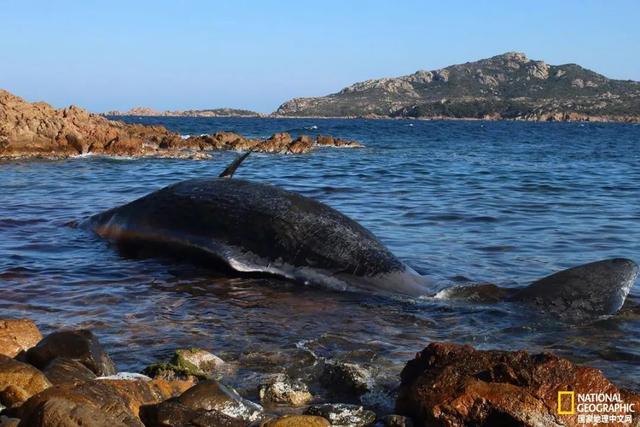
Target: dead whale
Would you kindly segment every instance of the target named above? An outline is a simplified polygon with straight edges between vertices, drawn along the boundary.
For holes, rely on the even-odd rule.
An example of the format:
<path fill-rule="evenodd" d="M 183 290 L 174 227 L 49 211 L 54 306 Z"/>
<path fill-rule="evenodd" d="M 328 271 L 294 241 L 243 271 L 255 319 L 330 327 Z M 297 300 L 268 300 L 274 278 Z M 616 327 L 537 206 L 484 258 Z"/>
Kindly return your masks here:
<path fill-rule="evenodd" d="M 93 216 L 88 221 L 88 226 L 102 237 L 120 245 L 151 246 L 165 248 L 173 252 L 195 252 L 218 264 L 222 264 L 237 272 L 269 274 L 306 284 L 314 284 L 341 290 L 362 290 L 419 296 L 433 295 L 434 284 L 427 278 L 420 275 L 396 257 L 367 229 L 329 206 L 310 198 L 271 185 L 230 178 L 249 152 L 235 160 L 219 177 L 188 180 L 171 185 L 124 205 Z M 494 285 L 452 289 L 436 294 L 441 298 L 474 298 L 478 296 L 538 305 L 554 312 L 574 311 L 593 316 L 612 314 L 620 309 L 637 277 L 638 267 L 632 260 L 616 259 L 587 264 L 560 272 L 520 289 L 500 288 Z"/>

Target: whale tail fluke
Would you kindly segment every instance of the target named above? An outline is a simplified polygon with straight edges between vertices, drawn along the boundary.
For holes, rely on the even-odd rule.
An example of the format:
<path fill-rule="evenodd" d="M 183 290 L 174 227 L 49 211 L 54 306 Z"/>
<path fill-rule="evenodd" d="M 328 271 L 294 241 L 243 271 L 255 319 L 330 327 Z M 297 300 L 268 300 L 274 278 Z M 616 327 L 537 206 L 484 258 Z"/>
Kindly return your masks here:
<path fill-rule="evenodd" d="M 253 152 L 249 150 L 245 153 L 242 154 L 235 158 L 231 164 L 218 176 L 221 178 L 232 178 L 235 172 L 243 161 Z"/>
<path fill-rule="evenodd" d="M 595 317 L 615 314 L 623 305 L 638 275 L 639 267 L 634 261 L 622 258 L 614 258 L 590 263 L 567 269 L 543 278 L 516 292 L 507 299 L 511 301 L 517 301 L 538 306 L 542 311 L 554 313 L 562 317 Z"/>

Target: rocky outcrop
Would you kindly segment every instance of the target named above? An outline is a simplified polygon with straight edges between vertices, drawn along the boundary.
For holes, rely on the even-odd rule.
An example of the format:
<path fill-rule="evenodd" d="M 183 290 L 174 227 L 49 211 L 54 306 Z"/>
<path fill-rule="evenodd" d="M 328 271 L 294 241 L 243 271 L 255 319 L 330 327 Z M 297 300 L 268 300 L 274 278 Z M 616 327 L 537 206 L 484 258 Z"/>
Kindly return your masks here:
<path fill-rule="evenodd" d="M 399 414 L 410 416 L 421 426 L 490 426 L 497 425 L 530 426 L 579 426 L 578 415 L 558 415 L 558 391 L 573 391 L 577 393 L 603 393 L 620 396 L 623 401 L 640 407 L 640 395 L 618 389 L 605 378 L 601 372 L 593 368 L 577 366 L 569 361 L 550 354 L 530 355 L 526 352 L 480 351 L 468 346 L 452 344 L 435 343 L 428 346 L 406 365 L 401 375 L 401 384 L 396 407 Z M 633 414 L 634 423 L 638 421 L 637 414 Z M 617 411 L 609 415 L 624 415 Z"/>
<path fill-rule="evenodd" d="M 42 339 L 42 335 L 33 321 L 26 319 L 9 319 L 5 320 L 0 320 L 0 354 L 11 357 L 14 357 L 34 346 Z"/>
<path fill-rule="evenodd" d="M 410 75 L 393 78 L 374 79 L 356 83 L 336 93 L 322 97 L 293 99 L 282 104 L 273 115 L 279 116 L 362 117 L 401 117 L 443 119 L 451 118 L 486 119 L 513 119 L 537 121 L 559 120 L 568 121 L 607 121 L 640 122 L 640 82 L 613 80 L 574 64 L 554 66 L 541 61 L 533 60 L 518 52 L 508 52 L 494 57 L 429 71 L 422 70 Z"/>
<path fill-rule="evenodd" d="M 320 146 L 355 147 L 360 144 L 332 138 L 330 143 L 315 141 L 303 135 L 293 140 L 288 133 L 277 133 L 265 140 L 249 139 L 231 132 L 218 132 L 212 135 L 183 137 L 160 126 L 150 126 L 113 121 L 74 106 L 63 109 L 56 109 L 45 103 L 29 103 L 5 91 L 0 90 L 0 159 L 23 158 L 63 158 L 88 154 L 135 157 L 148 156 L 157 157 L 208 158 L 211 150 L 249 150 L 268 153 L 295 154 L 307 153 Z"/>

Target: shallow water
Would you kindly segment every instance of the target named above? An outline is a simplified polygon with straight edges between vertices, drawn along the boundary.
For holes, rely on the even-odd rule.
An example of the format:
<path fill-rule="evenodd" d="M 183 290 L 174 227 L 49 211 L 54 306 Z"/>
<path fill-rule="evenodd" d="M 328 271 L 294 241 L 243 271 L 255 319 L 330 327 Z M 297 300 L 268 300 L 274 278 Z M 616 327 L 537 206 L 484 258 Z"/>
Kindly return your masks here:
<path fill-rule="evenodd" d="M 162 259 L 127 259 L 107 243 L 88 232 L 65 224 L 123 203 L 179 180 L 218 174 L 236 154 L 216 152 L 210 161 L 152 159 L 124 160 L 90 157 L 62 161 L 10 162 L 0 164 L 0 317 L 30 317 L 46 331 L 64 327 L 85 327 L 95 330 L 121 369 L 137 371 L 180 347 L 202 347 L 240 364 L 235 384 L 250 389 L 261 373 L 305 363 L 305 353 L 356 360 L 382 367 L 383 376 L 393 378 L 411 356 L 435 339 L 461 342 L 484 348 L 548 350 L 602 369 L 615 383 L 640 389 L 640 315 L 629 313 L 589 324 L 572 325 L 541 317 L 529 309 L 504 303 L 491 306 L 423 299 L 409 299 L 311 289 L 273 279 L 224 277 L 201 267 Z M 231 129 L 249 136 L 267 136 L 277 131 L 331 134 L 364 142 L 363 150 L 325 149 L 301 156 L 252 155 L 237 172 L 238 177 L 272 183 L 324 201 L 372 230 L 397 256 L 422 273 L 436 278 L 440 288 L 465 280 L 488 281 L 505 286 L 519 286 L 563 268 L 615 255 L 640 260 L 640 126 L 613 124 L 584 124 L 295 119 L 127 118 L 146 123 L 160 123 L 183 134 L 198 134 Z M 630 300 L 640 302 L 640 288 L 635 287 Z"/>

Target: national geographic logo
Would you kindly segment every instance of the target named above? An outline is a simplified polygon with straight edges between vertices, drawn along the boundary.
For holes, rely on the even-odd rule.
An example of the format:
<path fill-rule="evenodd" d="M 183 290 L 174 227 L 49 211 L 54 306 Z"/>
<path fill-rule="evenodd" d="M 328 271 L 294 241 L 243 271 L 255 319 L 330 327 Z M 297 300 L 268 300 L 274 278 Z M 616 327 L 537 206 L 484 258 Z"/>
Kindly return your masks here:
<path fill-rule="evenodd" d="M 575 391 L 558 391 L 558 407 L 557 411 L 559 415 L 575 415 Z"/>
<path fill-rule="evenodd" d="M 622 399 L 620 393 L 577 393 L 574 391 L 558 391 L 557 413 L 562 416 L 577 415 L 577 420 L 579 424 L 633 423 L 633 414 L 636 408 L 634 403 L 625 403 Z"/>

